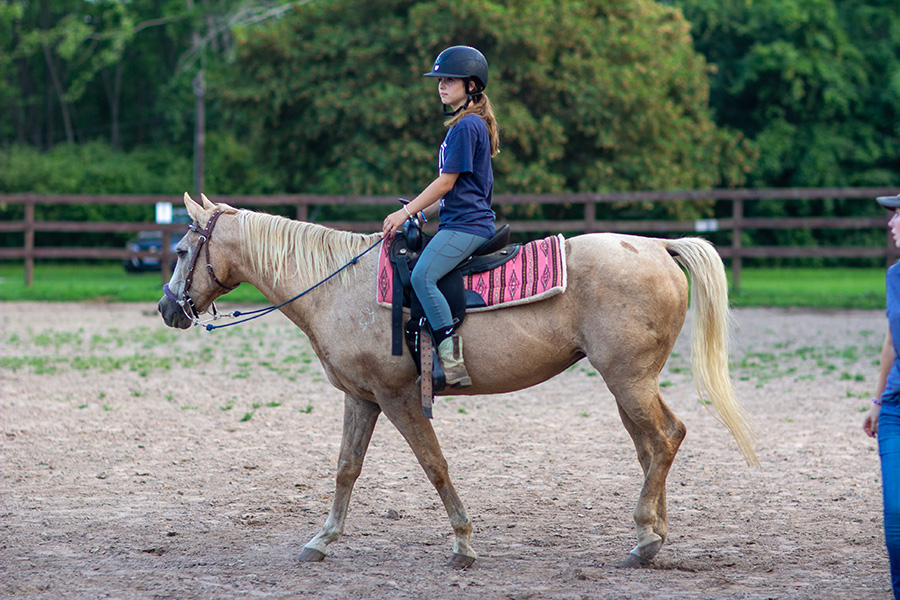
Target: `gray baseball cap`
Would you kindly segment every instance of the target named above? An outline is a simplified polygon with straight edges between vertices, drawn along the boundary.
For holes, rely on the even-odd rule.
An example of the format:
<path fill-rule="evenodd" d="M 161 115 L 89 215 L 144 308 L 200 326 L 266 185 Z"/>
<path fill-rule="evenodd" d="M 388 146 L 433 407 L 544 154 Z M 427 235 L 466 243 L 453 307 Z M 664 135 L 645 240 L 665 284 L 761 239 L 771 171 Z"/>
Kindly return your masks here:
<path fill-rule="evenodd" d="M 889 210 L 900 208 L 900 194 L 893 196 L 887 196 L 879 197 L 875 200 L 883 207 Z"/>

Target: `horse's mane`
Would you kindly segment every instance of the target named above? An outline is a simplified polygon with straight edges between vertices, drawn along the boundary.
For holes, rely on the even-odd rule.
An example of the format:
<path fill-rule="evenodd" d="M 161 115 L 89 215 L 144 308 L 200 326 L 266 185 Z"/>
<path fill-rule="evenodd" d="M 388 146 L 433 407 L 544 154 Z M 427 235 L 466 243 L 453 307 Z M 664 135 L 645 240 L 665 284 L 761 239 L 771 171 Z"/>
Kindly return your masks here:
<path fill-rule="evenodd" d="M 252 268 L 258 273 L 272 278 L 273 284 L 277 284 L 279 280 L 297 277 L 303 287 L 309 287 L 331 275 L 373 244 L 382 234 L 361 234 L 335 230 L 317 224 L 291 220 L 284 217 L 240 209 L 237 213 L 243 259 L 250 261 Z M 352 269 L 346 269 L 337 277 L 343 285 L 348 285 L 348 274 Z"/>

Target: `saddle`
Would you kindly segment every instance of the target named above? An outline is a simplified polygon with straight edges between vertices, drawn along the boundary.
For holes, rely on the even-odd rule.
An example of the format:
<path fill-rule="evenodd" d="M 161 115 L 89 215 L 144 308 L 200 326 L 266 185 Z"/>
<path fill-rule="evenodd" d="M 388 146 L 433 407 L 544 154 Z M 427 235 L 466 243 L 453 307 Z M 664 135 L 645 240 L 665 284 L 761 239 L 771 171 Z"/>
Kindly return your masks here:
<path fill-rule="evenodd" d="M 388 257 L 393 269 L 393 281 L 391 302 L 392 316 L 392 355 L 402 356 L 402 338 L 405 337 L 408 348 L 418 369 L 421 369 L 420 358 L 420 331 L 427 326 L 422 307 L 412 288 L 410 276 L 422 252 L 433 237 L 423 233 L 418 218 L 412 217 L 405 222 L 401 230 L 396 233 L 388 251 Z M 485 306 L 485 300 L 477 293 L 465 289 L 463 278 L 468 275 L 489 271 L 515 258 L 521 247 L 517 244 L 509 245 L 510 232 L 509 225 L 503 225 L 487 243 L 438 282 L 438 288 L 448 301 L 455 325 L 461 324 L 468 308 Z M 410 318 L 403 325 L 403 308 L 410 308 Z"/>

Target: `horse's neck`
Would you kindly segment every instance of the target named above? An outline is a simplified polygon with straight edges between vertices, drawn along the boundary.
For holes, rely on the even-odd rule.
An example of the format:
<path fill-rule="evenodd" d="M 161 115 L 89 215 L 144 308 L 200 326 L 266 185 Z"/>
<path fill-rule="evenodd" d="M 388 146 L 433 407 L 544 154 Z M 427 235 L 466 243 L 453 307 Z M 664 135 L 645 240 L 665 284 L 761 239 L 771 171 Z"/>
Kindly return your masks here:
<path fill-rule="evenodd" d="M 308 263 L 298 264 L 295 257 L 290 257 L 285 264 L 285 273 L 294 273 L 294 276 L 282 276 L 276 283 L 271 274 L 257 272 L 248 268 L 243 278 L 262 293 L 274 305 L 279 305 L 302 293 L 303 296 L 289 303 L 280 310 L 309 336 L 315 335 L 315 331 L 321 324 L 332 320 L 338 315 L 361 309 L 357 304 L 365 304 L 366 299 L 370 299 L 374 307 L 375 293 L 375 278 L 377 267 L 377 248 L 369 252 L 355 263 L 346 267 L 344 278 L 339 274 L 327 279 L 334 271 L 312 282 L 299 275 L 309 270 Z"/>

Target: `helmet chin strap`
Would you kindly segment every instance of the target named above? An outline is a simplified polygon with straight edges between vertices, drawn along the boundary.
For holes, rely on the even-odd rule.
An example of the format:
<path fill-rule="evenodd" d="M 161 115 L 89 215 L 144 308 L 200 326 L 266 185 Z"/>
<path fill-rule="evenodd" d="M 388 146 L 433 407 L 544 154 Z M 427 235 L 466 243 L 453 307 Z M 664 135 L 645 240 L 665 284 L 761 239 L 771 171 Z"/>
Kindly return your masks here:
<path fill-rule="evenodd" d="M 460 112 L 468 108 L 469 104 L 474 101 L 475 97 L 481 95 L 481 92 L 476 92 L 478 93 L 467 94 L 467 99 L 465 104 L 459 108 L 455 110 L 444 110 L 443 113 L 444 116 L 455 116 Z M 445 107 L 448 105 L 444 105 Z"/>
<path fill-rule="evenodd" d="M 443 105 L 445 108 L 442 114 L 445 116 L 451 117 L 456 115 L 460 112 L 468 108 L 469 104 L 474 101 L 475 97 L 480 95 L 484 92 L 483 91 L 478 91 L 467 93 L 467 99 L 465 104 L 459 108 L 455 110 L 447 110 L 446 107 L 449 105 Z M 471 79 L 466 79 L 466 84 L 467 88 Z"/>

